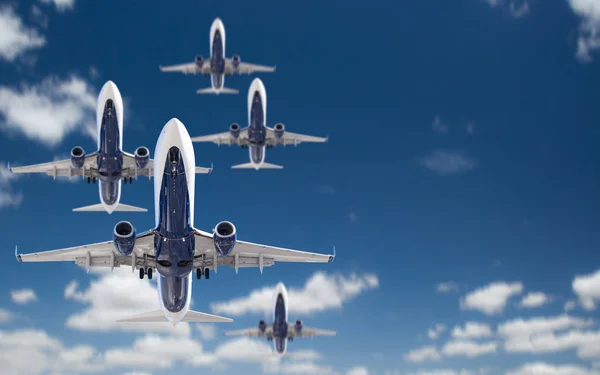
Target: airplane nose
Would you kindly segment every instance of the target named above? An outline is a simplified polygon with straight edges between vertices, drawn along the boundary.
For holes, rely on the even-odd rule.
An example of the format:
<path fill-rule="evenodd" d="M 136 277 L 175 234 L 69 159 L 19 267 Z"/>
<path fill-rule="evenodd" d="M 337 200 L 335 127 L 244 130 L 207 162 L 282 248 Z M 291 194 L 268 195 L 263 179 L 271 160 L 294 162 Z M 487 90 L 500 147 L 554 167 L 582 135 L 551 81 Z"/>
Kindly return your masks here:
<path fill-rule="evenodd" d="M 109 80 L 103 86 L 101 90 L 101 96 L 102 96 L 106 99 L 110 98 L 115 99 L 119 96 L 120 96 L 119 90 L 115 83 L 113 81 Z"/>

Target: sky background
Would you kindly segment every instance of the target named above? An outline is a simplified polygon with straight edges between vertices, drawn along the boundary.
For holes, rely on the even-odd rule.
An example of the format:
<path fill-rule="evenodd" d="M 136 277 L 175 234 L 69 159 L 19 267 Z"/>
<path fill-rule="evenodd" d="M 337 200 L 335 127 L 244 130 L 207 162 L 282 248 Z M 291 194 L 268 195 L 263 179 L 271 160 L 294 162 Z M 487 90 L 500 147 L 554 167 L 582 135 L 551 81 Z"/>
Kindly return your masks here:
<path fill-rule="evenodd" d="M 600 252 L 600 123 L 600 0 L 537 0 L 307 1 L 295 3 L 276 1 L 119 1 L 45 0 L 41 1 L 4 1 L 0 8 L 0 220 L 2 237 L 0 286 L 0 372 L 14 374 L 194 374 L 205 371 L 218 374 L 419 375 L 600 375 Z M 239 95 L 197 96 L 194 90 L 210 86 L 210 78 L 161 73 L 157 66 L 191 62 L 196 54 L 209 57 L 209 28 L 215 16 L 224 20 L 227 38 L 226 55 L 240 53 L 242 61 L 277 66 L 275 74 L 261 74 L 268 96 L 268 126 L 282 121 L 290 132 L 330 137 L 328 143 L 269 149 L 265 161 L 286 166 L 284 170 L 231 170 L 229 166 L 249 161 L 246 149 L 195 143 L 196 164 L 215 167 L 212 174 L 196 176 L 195 226 L 208 231 L 223 219 L 235 223 L 239 239 L 328 254 L 335 244 L 338 256 L 332 264 L 278 264 L 263 271 L 222 268 L 208 280 L 194 281 L 192 309 L 233 317 L 236 322 L 224 325 L 117 324 L 116 318 L 159 308 L 154 281 L 141 280 L 128 269 L 87 273 L 72 263 L 18 264 L 14 258 L 15 244 L 23 254 L 109 240 L 116 222 L 129 219 L 140 232 L 154 227 L 152 182 L 142 179 L 123 187 L 121 202 L 150 209 L 148 213 L 72 213 L 71 208 L 98 203 L 97 187 L 78 181 L 54 181 L 48 176 L 14 176 L 5 165 L 28 165 L 67 157 L 76 144 L 93 153 L 96 97 L 107 79 L 116 82 L 124 99 L 124 149 L 130 153 L 143 144 L 153 152 L 159 131 L 170 118 L 178 117 L 193 137 L 225 131 L 233 121 L 247 126 L 246 92 L 254 76 L 227 77 L 225 86 L 241 90 Z M 257 326 L 259 320 L 271 316 L 272 290 L 282 280 L 290 290 L 291 318 L 312 327 L 337 330 L 339 336 L 293 341 L 287 348 L 299 358 L 265 359 L 271 343 L 261 340 L 224 338 L 223 330 Z"/>

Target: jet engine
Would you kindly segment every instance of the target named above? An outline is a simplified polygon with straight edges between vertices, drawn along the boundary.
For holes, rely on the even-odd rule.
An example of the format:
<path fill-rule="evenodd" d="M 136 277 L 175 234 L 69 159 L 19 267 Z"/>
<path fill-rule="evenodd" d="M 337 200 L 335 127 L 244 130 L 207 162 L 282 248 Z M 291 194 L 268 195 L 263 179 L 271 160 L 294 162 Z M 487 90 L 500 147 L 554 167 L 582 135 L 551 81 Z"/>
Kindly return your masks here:
<path fill-rule="evenodd" d="M 140 169 L 144 169 L 148 165 L 149 159 L 149 152 L 148 148 L 142 146 L 137 148 L 134 154 L 137 167 Z"/>
<path fill-rule="evenodd" d="M 201 68 L 203 65 L 203 56 L 199 55 L 197 55 L 195 59 L 195 62 L 198 68 Z"/>
<path fill-rule="evenodd" d="M 241 60 L 239 55 L 237 54 L 236 54 L 232 56 L 232 62 L 234 69 L 238 69 Z"/>
<path fill-rule="evenodd" d="M 118 253 L 124 256 L 129 256 L 134 249 L 136 233 L 135 234 L 135 229 L 130 222 L 122 221 L 117 223 L 114 229 L 113 238 L 113 242 L 114 246 Z"/>
<path fill-rule="evenodd" d="M 84 165 L 85 157 L 85 153 L 84 149 L 80 146 L 77 146 L 72 148 L 71 155 L 71 163 L 73 168 L 79 169 L 83 167 Z"/>
<path fill-rule="evenodd" d="M 296 332 L 300 332 L 302 329 L 302 322 L 301 320 L 297 320 L 294 326 L 294 328 Z"/>
<path fill-rule="evenodd" d="M 264 320 L 260 320 L 258 327 L 259 331 L 262 333 L 264 333 L 266 329 L 266 324 Z"/>
<path fill-rule="evenodd" d="M 235 139 L 237 139 L 239 136 L 240 132 L 240 128 L 239 124 L 235 123 L 234 123 L 230 125 L 230 130 L 231 136 Z"/>
<path fill-rule="evenodd" d="M 274 127 L 274 132 L 277 139 L 279 139 L 282 137 L 283 137 L 285 130 L 284 124 L 280 123 L 277 123 Z"/>
<path fill-rule="evenodd" d="M 216 225 L 213 236 L 215 248 L 218 253 L 223 256 L 230 254 L 234 247 L 236 243 L 236 229 L 234 225 L 230 222 L 226 221 L 222 221 Z"/>

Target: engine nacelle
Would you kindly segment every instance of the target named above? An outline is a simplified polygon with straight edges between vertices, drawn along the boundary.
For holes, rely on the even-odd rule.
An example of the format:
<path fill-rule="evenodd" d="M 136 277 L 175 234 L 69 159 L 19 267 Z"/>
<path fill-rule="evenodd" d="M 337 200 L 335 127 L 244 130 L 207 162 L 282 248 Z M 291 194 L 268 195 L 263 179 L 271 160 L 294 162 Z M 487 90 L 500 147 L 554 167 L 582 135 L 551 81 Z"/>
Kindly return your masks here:
<path fill-rule="evenodd" d="M 236 243 L 236 229 L 234 225 L 230 222 L 226 221 L 219 222 L 215 228 L 213 236 L 215 248 L 218 253 L 222 256 L 225 256 L 231 253 Z"/>
<path fill-rule="evenodd" d="M 274 126 L 274 132 L 277 139 L 279 139 L 284 135 L 285 129 L 284 124 L 280 123 L 279 123 Z"/>
<path fill-rule="evenodd" d="M 302 322 L 301 320 L 297 320 L 294 326 L 294 328 L 296 332 L 300 332 L 302 329 Z"/>
<path fill-rule="evenodd" d="M 148 165 L 149 159 L 149 152 L 148 148 L 142 146 L 137 148 L 134 154 L 137 167 L 140 169 L 144 169 Z"/>
<path fill-rule="evenodd" d="M 239 67 L 241 60 L 240 56 L 237 54 L 236 54 L 232 56 L 232 62 L 234 69 L 237 69 Z"/>
<path fill-rule="evenodd" d="M 230 133 L 233 138 L 236 139 L 239 137 L 240 131 L 241 130 L 239 125 L 240 124 L 234 123 L 230 125 Z"/>
<path fill-rule="evenodd" d="M 113 242 L 114 246 L 118 253 L 124 256 L 129 256 L 134 249 L 135 241 L 136 236 L 135 229 L 130 222 L 122 221 L 117 223 L 114 229 L 113 238 Z"/>
<path fill-rule="evenodd" d="M 71 163 L 73 168 L 79 169 L 83 167 L 84 165 L 85 157 L 85 153 L 84 149 L 80 146 L 77 146 L 72 148 L 71 155 Z"/>
<path fill-rule="evenodd" d="M 198 54 L 195 58 L 195 62 L 197 66 L 197 67 L 202 68 L 203 64 L 203 56 L 199 55 Z"/>
<path fill-rule="evenodd" d="M 258 327 L 259 331 L 263 333 L 265 332 L 266 328 L 266 324 L 264 320 L 260 320 Z"/>

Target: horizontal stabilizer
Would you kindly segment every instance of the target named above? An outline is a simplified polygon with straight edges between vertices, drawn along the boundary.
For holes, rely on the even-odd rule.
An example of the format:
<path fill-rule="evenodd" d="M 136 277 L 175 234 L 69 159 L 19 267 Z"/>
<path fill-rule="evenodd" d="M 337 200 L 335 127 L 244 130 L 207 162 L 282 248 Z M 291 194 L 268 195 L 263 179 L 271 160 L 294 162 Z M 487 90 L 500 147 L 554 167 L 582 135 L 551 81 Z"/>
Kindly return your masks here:
<path fill-rule="evenodd" d="M 198 174 L 208 174 L 212 172 L 213 168 L 212 164 L 210 168 L 204 167 L 195 167 L 195 173 Z"/>
<path fill-rule="evenodd" d="M 257 169 L 255 170 L 262 169 L 283 169 L 283 166 L 268 163 L 264 163 L 261 165 L 256 165 L 252 163 L 244 163 L 246 164 L 241 164 L 232 166 L 232 169 Z"/>
<path fill-rule="evenodd" d="M 238 94 L 239 90 L 224 87 L 218 90 L 213 89 L 215 88 L 209 87 L 210 88 L 200 89 L 195 92 L 198 94 L 215 94 L 217 95 L 222 94 Z"/>
<path fill-rule="evenodd" d="M 111 211 L 108 211 L 103 204 L 99 204 L 91 205 L 73 209 L 74 212 L 102 212 L 100 211 L 110 212 L 147 212 L 147 209 L 124 204 L 120 204 L 115 208 Z"/>
<path fill-rule="evenodd" d="M 233 322 L 232 319 L 214 315 L 188 310 L 188 311 L 180 322 L 215 323 L 220 323 Z M 141 314 L 130 317 L 117 320 L 117 322 L 168 322 L 167 318 L 162 310 L 158 310 L 150 312 Z"/>

